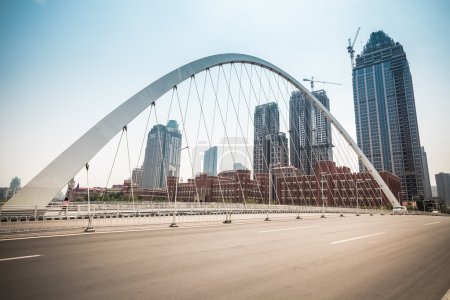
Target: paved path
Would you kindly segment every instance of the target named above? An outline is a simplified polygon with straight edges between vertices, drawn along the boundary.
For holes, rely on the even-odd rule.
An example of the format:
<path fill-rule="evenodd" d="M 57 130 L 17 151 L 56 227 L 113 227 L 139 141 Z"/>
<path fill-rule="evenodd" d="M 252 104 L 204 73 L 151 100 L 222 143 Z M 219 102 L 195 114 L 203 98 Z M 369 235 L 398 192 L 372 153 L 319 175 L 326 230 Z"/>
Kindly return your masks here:
<path fill-rule="evenodd" d="M 0 299 L 246 299 L 441 299 L 450 287 L 450 217 L 410 216 L 364 216 L 334 217 L 270 222 L 254 221 L 244 223 L 189 225 L 177 228 L 157 227 L 136 227 L 131 231 L 85 234 L 72 233 L 66 236 L 0 240 Z"/>

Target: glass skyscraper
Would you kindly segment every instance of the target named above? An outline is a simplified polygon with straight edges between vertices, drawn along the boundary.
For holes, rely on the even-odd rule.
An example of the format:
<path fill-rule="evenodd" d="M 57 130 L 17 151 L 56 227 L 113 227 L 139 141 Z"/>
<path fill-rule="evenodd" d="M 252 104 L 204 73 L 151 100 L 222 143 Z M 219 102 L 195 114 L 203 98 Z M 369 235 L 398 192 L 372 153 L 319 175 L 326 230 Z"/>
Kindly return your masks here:
<path fill-rule="evenodd" d="M 424 185 L 424 191 L 425 199 L 431 199 L 432 197 L 431 185 L 430 180 L 428 165 L 427 159 L 427 155 L 425 150 L 423 146 L 421 148 L 422 161 L 423 165 L 423 169 L 424 181 L 423 179 Z"/>
<path fill-rule="evenodd" d="M 166 126 L 160 124 L 153 126 L 148 135 L 147 144 L 143 167 L 143 188 L 161 188 L 166 187 L 166 180 L 167 176 L 179 176 L 180 160 L 182 136 L 178 128 L 178 123 L 173 120 L 169 120 L 167 126 Z"/>
<path fill-rule="evenodd" d="M 204 152 L 204 156 L 203 173 L 213 176 L 217 175 L 217 146 L 213 146 Z"/>
<path fill-rule="evenodd" d="M 438 196 L 442 199 L 447 207 L 450 206 L 450 174 L 448 173 L 442 173 L 442 172 L 438 174 L 435 174 L 436 183 L 437 187 L 437 192 Z"/>
<path fill-rule="evenodd" d="M 325 115 L 312 105 L 300 91 L 296 91 L 291 94 L 289 105 L 290 123 L 290 157 L 291 165 L 301 170 L 303 174 L 312 175 L 317 161 L 332 160 L 332 149 L 331 126 L 330 122 L 326 119 Z M 329 99 L 324 90 L 312 91 L 312 93 L 329 111 L 330 107 Z"/>
<path fill-rule="evenodd" d="M 422 171 L 421 150 L 412 80 L 408 62 L 402 45 L 396 42 L 382 31 L 371 33 L 369 40 L 365 46 L 362 53 L 356 57 L 356 62 L 353 68 L 353 87 L 356 128 L 358 145 L 377 170 L 385 170 L 395 174 L 401 178 L 402 191 L 400 196 L 402 200 L 416 200 L 424 198 L 423 170 Z"/>
<path fill-rule="evenodd" d="M 273 102 L 268 103 L 256 106 L 254 116 L 254 147 L 253 160 L 254 174 L 267 173 L 269 172 L 269 167 L 273 165 L 282 166 L 286 166 L 289 164 L 288 157 L 288 142 L 285 134 L 279 131 L 279 112 L 278 105 Z"/>

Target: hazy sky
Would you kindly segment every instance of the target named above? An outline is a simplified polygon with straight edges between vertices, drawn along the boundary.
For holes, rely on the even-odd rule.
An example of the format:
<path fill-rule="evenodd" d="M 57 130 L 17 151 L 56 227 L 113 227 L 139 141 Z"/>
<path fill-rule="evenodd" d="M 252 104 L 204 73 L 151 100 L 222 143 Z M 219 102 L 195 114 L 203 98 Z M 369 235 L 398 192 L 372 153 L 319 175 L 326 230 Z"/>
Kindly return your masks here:
<path fill-rule="evenodd" d="M 173 69 L 198 58 L 214 54 L 232 52 L 248 54 L 262 58 L 278 66 L 298 79 L 314 76 L 320 80 L 340 82 L 342 86 L 316 86 L 326 89 L 331 102 L 331 110 L 350 133 L 355 132 L 350 62 L 346 49 L 348 37 L 353 37 L 359 25 L 361 29 L 355 49 L 358 54 L 373 31 L 382 30 L 404 46 L 412 73 L 421 142 L 427 152 L 432 185 L 435 172 L 450 172 L 450 136 L 449 132 L 450 98 L 450 1 L 437 1 L 286 1 L 109 1 L 2 0 L 0 6 L 0 186 L 8 186 L 12 177 L 19 176 L 25 184 L 58 155 L 109 112 L 147 85 Z M 104 181 L 94 179 L 93 185 L 104 185 Z"/>

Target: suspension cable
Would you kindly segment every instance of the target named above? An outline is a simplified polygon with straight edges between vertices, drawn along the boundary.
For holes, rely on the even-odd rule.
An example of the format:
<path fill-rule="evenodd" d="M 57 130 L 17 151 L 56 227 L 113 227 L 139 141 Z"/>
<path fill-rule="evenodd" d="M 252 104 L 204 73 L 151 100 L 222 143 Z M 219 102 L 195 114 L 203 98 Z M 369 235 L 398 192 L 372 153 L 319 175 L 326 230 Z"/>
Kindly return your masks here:
<path fill-rule="evenodd" d="M 109 183 L 112 173 L 115 163 L 117 157 L 121 142 L 123 135 L 124 130 L 122 129 L 121 135 L 119 141 L 114 157 L 113 161 L 109 174 L 105 188 L 105 190 L 102 196 L 102 202 L 104 202 L 105 195 L 106 195 Z"/>
<path fill-rule="evenodd" d="M 128 139 L 127 130 L 127 126 L 126 124 L 123 128 L 123 132 L 125 132 L 126 144 L 127 148 L 128 160 L 128 164 L 130 176 L 131 197 L 132 203 L 133 211 L 133 213 L 135 208 L 134 197 L 134 192 L 132 175 L 131 166 L 130 155 Z"/>

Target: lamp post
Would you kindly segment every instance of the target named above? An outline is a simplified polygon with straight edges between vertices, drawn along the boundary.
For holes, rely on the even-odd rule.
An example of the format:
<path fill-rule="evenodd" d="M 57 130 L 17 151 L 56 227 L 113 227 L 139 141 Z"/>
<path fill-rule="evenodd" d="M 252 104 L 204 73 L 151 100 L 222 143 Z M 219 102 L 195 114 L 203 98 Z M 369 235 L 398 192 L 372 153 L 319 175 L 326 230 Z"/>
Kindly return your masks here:
<path fill-rule="evenodd" d="M 356 216 L 360 216 L 359 211 L 359 203 L 358 194 L 359 196 L 358 183 L 361 181 L 358 179 L 356 179 L 356 197 L 357 207 L 357 211 Z"/>
<path fill-rule="evenodd" d="M 321 193 L 322 209 L 322 213 L 321 218 L 325 218 L 324 211 L 324 202 L 325 204 L 324 197 L 323 188 L 324 178 L 326 174 L 327 173 L 322 172 L 320 173 L 321 179 Z"/>
<path fill-rule="evenodd" d="M 173 219 L 171 225 L 170 223 L 170 227 L 178 227 L 177 223 L 176 225 L 177 206 L 177 191 L 179 175 L 180 163 L 178 160 L 178 162 L 175 179 L 175 187 L 174 204 Z M 181 152 L 181 151 L 190 148 L 187 146 L 185 147 L 180 149 L 180 154 Z M 194 179 L 195 181 L 195 178 Z"/>
<path fill-rule="evenodd" d="M 270 164 L 269 167 L 269 194 L 268 207 L 266 215 L 265 221 L 270 221 L 269 214 L 271 204 L 272 192 L 273 192 L 272 189 L 273 188 L 272 185 L 273 183 L 272 178 L 272 174 L 271 170 L 272 166 Z"/>
<path fill-rule="evenodd" d="M 384 215 L 383 208 L 383 198 L 381 189 L 379 186 L 378 191 L 379 189 L 380 204 L 381 214 L 379 215 Z"/>
<path fill-rule="evenodd" d="M 370 179 L 366 179 L 366 187 L 370 187 Z M 370 216 L 373 216 L 373 206 L 370 211 Z M 371 191 L 368 192 L 369 196 L 369 197 L 373 197 L 371 195 Z M 376 197 L 375 194 L 376 193 L 374 190 L 374 197 Z"/>
<path fill-rule="evenodd" d="M 91 214 L 90 203 L 89 184 L 89 177 L 88 175 L 89 165 L 87 162 L 85 166 L 86 170 L 87 187 L 88 213 L 88 225 L 85 230 L 85 232 L 93 232 L 95 231 L 93 227 L 93 217 Z"/>

